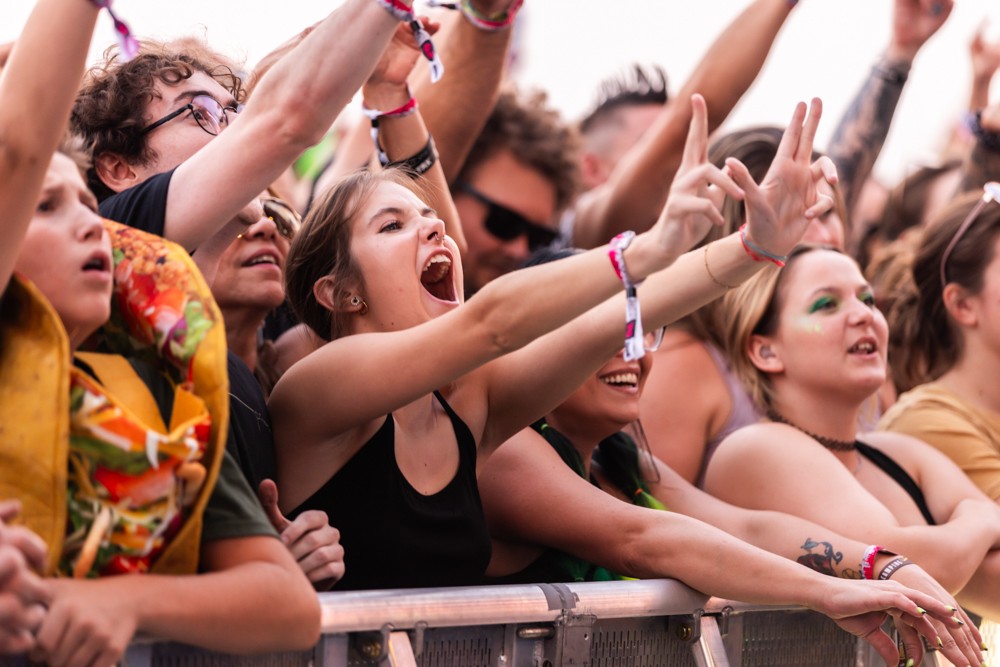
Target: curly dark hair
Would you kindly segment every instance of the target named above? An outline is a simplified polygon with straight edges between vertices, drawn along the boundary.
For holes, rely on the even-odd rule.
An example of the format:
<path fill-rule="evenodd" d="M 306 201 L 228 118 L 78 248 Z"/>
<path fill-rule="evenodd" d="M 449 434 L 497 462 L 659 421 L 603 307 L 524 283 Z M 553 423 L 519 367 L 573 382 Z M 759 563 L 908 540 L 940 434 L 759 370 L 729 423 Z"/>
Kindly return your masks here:
<path fill-rule="evenodd" d="M 201 39 L 189 37 L 169 42 L 143 41 L 138 54 L 131 60 L 123 61 L 116 46 L 105 51 L 103 62 L 93 67 L 87 74 L 74 106 L 70 121 L 71 130 L 83 138 L 93 160 L 105 153 L 118 154 L 131 163 L 147 165 L 156 158 L 147 143 L 142 130 L 148 122 L 144 115 L 149 102 L 158 96 L 155 84 L 176 85 L 200 71 L 214 78 L 242 104 L 246 95 L 235 62 L 210 49 Z M 88 185 L 101 201 L 114 193 L 100 179 L 92 166 L 88 171 Z"/>
<path fill-rule="evenodd" d="M 516 159 L 536 170 L 553 183 L 556 189 L 556 210 L 561 211 L 571 203 L 581 187 L 578 161 L 579 137 L 575 129 L 565 122 L 557 111 L 547 106 L 547 95 L 539 90 L 523 95 L 510 87 L 501 92 L 494 108 L 485 126 L 472 148 L 462 168 L 459 180 L 501 148 L 510 150 Z"/>

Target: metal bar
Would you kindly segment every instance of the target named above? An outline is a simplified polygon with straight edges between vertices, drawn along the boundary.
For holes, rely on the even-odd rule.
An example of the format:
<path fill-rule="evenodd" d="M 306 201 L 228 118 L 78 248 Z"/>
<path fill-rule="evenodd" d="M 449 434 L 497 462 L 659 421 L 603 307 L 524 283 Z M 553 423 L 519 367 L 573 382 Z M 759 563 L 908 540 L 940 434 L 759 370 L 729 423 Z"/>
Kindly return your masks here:
<path fill-rule="evenodd" d="M 322 611 L 322 630 L 325 634 L 375 630 L 390 622 L 395 629 L 410 629 L 423 621 L 430 627 L 453 627 L 555 621 L 564 609 L 555 609 L 540 587 L 533 585 L 463 588 L 382 590 L 319 594 Z M 705 605 L 707 597 L 673 580 L 645 580 L 622 582 L 591 582 L 565 585 L 573 595 L 573 612 L 582 615 L 592 615 L 602 618 L 620 618 L 690 614 Z"/>

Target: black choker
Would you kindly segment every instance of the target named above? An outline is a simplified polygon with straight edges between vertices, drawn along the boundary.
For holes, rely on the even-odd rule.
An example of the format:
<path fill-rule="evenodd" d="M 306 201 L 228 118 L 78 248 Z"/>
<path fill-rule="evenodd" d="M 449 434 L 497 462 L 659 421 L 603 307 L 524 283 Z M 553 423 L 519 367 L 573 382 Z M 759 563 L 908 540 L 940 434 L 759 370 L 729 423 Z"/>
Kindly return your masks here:
<path fill-rule="evenodd" d="M 856 449 L 856 441 L 845 441 L 822 436 L 816 434 L 804 429 L 788 420 L 772 409 L 768 411 L 767 416 L 773 421 L 783 423 L 799 430 L 814 439 L 828 449 L 835 451 L 851 451 Z"/>

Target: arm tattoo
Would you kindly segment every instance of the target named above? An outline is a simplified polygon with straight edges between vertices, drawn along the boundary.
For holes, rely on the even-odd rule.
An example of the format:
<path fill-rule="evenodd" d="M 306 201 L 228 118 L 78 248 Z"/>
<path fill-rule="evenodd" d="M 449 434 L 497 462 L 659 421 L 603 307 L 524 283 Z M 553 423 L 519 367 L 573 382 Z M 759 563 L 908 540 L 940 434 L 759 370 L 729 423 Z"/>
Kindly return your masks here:
<path fill-rule="evenodd" d="M 831 141 L 828 153 L 837 168 L 840 179 L 840 185 L 849 213 L 852 208 L 861 187 L 870 174 L 884 143 L 907 76 L 909 65 L 884 61 L 875 65 L 838 125 Z"/>
<path fill-rule="evenodd" d="M 807 552 L 796 559 L 798 563 L 803 565 L 822 574 L 850 579 L 861 579 L 860 573 L 856 570 L 849 568 L 842 569 L 839 576 L 834 566 L 840 564 L 843 559 L 843 553 L 835 550 L 830 542 L 822 541 L 818 542 L 807 537 L 805 542 L 800 548 Z M 814 551 L 818 548 L 822 549 L 818 552 Z"/>

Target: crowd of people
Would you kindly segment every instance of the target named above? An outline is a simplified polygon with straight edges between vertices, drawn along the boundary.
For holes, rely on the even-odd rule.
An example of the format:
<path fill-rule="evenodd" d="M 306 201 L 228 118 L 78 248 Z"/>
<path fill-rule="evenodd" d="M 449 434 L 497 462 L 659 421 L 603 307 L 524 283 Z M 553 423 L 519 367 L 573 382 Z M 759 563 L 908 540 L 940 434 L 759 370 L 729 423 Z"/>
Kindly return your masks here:
<path fill-rule="evenodd" d="M 21 36 L 2 53 L 0 124 L 0 467 L 0 651 L 57 666 L 114 664 L 137 632 L 234 654 L 299 649 L 315 645 L 321 625 L 316 591 L 669 577 L 706 593 L 751 602 L 804 605 L 872 643 L 889 664 L 911 665 L 938 649 L 954 664 L 981 665 L 984 645 L 973 618 L 1000 619 L 1000 229 L 1000 106 L 990 102 L 989 84 L 1000 64 L 1000 46 L 976 34 L 970 47 L 975 73 L 969 111 L 949 155 L 897 188 L 883 189 L 871 175 L 915 57 L 953 11 L 951 0 L 895 0 L 892 33 L 824 152 L 813 145 L 824 107 L 818 97 L 794 107 L 787 125 L 715 132 L 755 79 L 796 2 L 753 0 L 721 33 L 675 96 L 659 66 L 639 65 L 603 85 L 593 110 L 577 124 L 563 119 L 540 92 L 519 91 L 503 76 L 521 0 L 463 0 L 429 19 L 409 0 L 349 0 L 248 69 L 193 36 L 164 42 L 138 39 L 105 0 L 38 0 Z M 96 64 L 85 63 L 95 23 L 106 9 L 122 39 Z M 329 128 L 360 90 L 364 120 L 332 141 Z M 892 616 L 900 646 L 881 627 Z"/>

